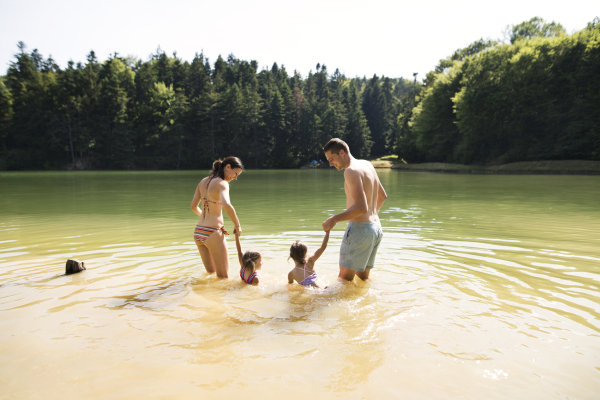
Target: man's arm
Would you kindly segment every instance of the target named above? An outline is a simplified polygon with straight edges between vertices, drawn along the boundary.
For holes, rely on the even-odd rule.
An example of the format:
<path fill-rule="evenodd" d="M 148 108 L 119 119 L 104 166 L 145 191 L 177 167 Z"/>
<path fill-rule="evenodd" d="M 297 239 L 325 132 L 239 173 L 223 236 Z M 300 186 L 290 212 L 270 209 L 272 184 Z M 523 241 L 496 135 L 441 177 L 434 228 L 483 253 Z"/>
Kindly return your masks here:
<path fill-rule="evenodd" d="M 378 191 L 377 208 L 376 208 L 378 213 L 380 209 L 387 198 L 387 195 L 380 181 L 378 183 Z"/>
<path fill-rule="evenodd" d="M 329 218 L 322 224 L 324 231 L 329 231 L 339 222 L 355 218 L 360 216 L 368 212 L 367 201 L 359 171 L 348 169 L 344 173 L 345 181 L 348 188 L 348 194 L 352 200 L 352 205 L 345 211 Z"/>

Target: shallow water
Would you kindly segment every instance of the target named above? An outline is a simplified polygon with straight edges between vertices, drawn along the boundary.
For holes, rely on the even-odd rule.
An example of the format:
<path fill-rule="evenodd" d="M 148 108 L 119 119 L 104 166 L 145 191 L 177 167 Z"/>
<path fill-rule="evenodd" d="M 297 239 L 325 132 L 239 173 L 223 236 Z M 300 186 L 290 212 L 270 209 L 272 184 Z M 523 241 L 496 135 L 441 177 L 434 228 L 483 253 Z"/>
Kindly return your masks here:
<path fill-rule="evenodd" d="M 221 280 L 205 272 L 192 239 L 196 217 L 188 208 L 196 184 L 206 173 L 178 172 L 0 173 L 0 398 L 226 398 L 413 398 L 417 399 L 446 398 L 598 399 L 600 382 L 600 176 L 483 176 L 378 171 L 389 197 L 379 214 L 385 235 L 370 282 L 341 283 L 336 279 L 338 251 L 345 223 L 337 225 L 316 270 L 331 287 L 322 291 L 287 284 L 289 245 L 300 238 L 314 251 L 322 241 L 321 222 L 345 207 L 342 173 L 329 170 L 295 170 L 291 171 L 246 171 L 231 186 L 231 198 L 243 225 L 242 247 L 259 249 L 265 258 L 259 287 L 249 287 L 236 278 L 235 244 L 229 236 L 231 279 Z M 72 276 L 62 275 L 66 258 L 84 259 L 89 270 Z"/>

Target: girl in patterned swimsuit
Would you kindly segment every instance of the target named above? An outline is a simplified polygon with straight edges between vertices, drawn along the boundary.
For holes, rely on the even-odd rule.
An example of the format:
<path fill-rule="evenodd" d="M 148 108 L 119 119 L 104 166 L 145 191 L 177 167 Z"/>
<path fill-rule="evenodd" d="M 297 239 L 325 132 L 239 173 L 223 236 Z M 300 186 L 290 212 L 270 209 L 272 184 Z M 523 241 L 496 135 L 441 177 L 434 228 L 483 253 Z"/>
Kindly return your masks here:
<path fill-rule="evenodd" d="M 238 230 L 234 230 L 239 262 L 241 267 L 240 274 L 241 279 L 246 283 L 252 285 L 258 285 L 259 281 L 258 270 L 260 270 L 262 266 L 262 257 L 261 253 L 257 251 L 249 250 L 244 253 L 242 251 Z"/>
<path fill-rule="evenodd" d="M 317 249 L 313 256 L 306 258 L 308 251 L 307 245 L 300 241 L 297 241 L 293 243 L 290 249 L 290 258 L 292 258 L 295 263 L 295 267 L 288 273 L 288 281 L 291 285 L 296 280 L 301 286 L 309 286 L 323 289 L 328 287 L 318 278 L 314 269 L 314 265 L 318 259 L 323 253 L 327 246 L 330 232 L 326 231 L 321 247 Z"/>

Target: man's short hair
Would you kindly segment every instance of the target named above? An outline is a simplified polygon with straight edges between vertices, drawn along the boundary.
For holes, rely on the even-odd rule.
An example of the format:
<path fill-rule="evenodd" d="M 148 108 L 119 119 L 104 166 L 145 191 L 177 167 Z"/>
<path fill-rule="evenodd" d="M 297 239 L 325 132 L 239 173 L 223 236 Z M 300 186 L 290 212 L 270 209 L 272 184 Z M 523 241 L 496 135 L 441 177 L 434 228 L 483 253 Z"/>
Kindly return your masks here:
<path fill-rule="evenodd" d="M 340 150 L 344 150 L 348 155 L 350 153 L 348 145 L 342 140 L 338 138 L 333 138 L 324 146 L 323 151 L 326 152 L 330 152 L 333 154 L 339 154 Z"/>

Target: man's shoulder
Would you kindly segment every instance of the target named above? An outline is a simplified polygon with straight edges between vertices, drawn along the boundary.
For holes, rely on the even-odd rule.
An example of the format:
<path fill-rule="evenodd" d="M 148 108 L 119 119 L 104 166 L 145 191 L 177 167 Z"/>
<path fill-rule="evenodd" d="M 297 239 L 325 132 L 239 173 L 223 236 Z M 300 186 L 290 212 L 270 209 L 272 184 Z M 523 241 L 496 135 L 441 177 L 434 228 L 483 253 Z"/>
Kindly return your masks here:
<path fill-rule="evenodd" d="M 353 163 L 344 171 L 348 171 L 352 173 L 357 173 L 361 174 L 366 172 L 370 172 L 374 170 L 372 163 L 366 160 L 358 159 L 354 159 Z"/>

